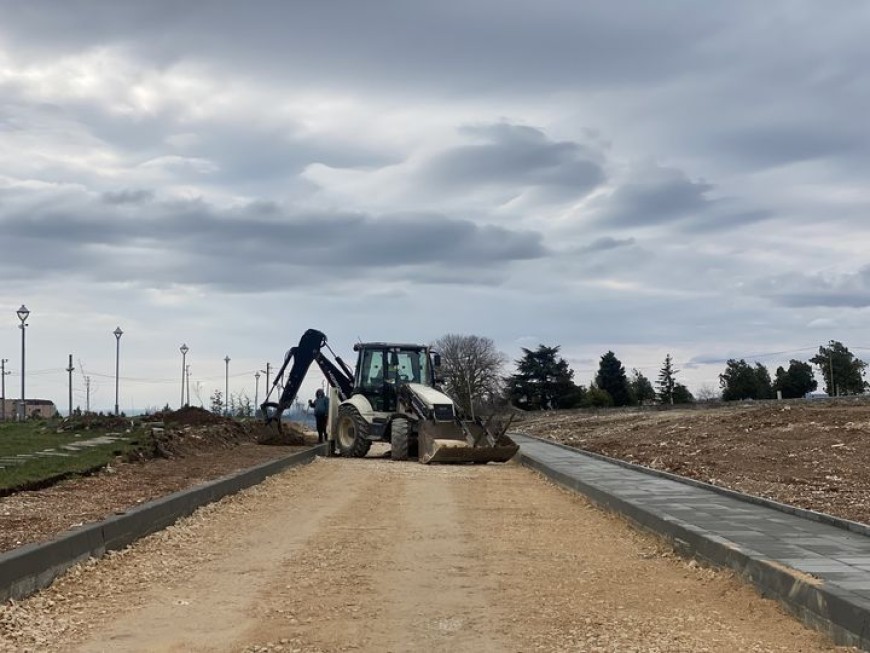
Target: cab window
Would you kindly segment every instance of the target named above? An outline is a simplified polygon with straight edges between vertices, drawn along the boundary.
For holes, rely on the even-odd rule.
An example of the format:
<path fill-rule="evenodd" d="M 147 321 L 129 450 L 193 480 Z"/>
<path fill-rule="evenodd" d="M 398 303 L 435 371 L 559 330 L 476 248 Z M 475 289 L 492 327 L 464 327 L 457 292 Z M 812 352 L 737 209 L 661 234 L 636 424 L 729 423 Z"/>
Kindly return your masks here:
<path fill-rule="evenodd" d="M 369 350 L 364 352 L 360 368 L 359 384 L 362 388 L 380 390 L 384 380 L 384 352 L 380 350 Z"/>

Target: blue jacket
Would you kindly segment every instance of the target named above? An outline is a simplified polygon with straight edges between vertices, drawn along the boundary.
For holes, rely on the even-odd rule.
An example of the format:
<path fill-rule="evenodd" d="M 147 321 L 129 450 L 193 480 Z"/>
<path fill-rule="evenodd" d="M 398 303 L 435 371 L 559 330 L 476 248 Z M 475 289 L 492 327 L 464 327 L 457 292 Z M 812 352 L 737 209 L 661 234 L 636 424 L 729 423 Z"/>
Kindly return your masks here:
<path fill-rule="evenodd" d="M 329 399 L 325 396 L 315 398 L 312 403 L 314 410 L 314 415 L 324 416 L 328 414 Z"/>

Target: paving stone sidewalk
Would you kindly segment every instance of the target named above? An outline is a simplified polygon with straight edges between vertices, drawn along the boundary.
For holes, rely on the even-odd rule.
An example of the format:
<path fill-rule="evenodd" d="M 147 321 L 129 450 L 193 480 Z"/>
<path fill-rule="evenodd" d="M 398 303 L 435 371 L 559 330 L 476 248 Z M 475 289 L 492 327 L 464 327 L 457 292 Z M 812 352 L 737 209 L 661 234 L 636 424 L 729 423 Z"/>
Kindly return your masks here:
<path fill-rule="evenodd" d="M 762 593 L 779 599 L 802 620 L 829 633 L 837 642 L 870 649 L 870 537 L 830 524 L 783 512 L 773 507 L 749 502 L 711 490 L 630 468 L 535 438 L 511 434 L 521 447 L 522 462 L 545 473 L 556 481 L 589 496 L 595 502 L 622 513 L 637 523 L 667 537 L 688 553 L 717 564 L 734 568 L 752 581 Z"/>

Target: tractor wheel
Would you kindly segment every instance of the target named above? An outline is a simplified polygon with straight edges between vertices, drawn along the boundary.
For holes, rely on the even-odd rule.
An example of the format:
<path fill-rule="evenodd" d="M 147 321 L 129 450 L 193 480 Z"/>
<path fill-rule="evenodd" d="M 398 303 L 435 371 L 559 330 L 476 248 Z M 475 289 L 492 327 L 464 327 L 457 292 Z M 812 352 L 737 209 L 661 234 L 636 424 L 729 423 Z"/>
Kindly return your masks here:
<path fill-rule="evenodd" d="M 369 431 L 369 425 L 356 409 L 349 405 L 339 406 L 339 413 L 337 431 L 337 444 L 342 457 L 363 457 L 368 453 L 371 443 L 367 438 Z"/>
<path fill-rule="evenodd" d="M 391 458 L 394 460 L 407 460 L 409 457 L 409 434 L 410 428 L 409 421 L 404 418 L 394 418 L 391 423 Z"/>

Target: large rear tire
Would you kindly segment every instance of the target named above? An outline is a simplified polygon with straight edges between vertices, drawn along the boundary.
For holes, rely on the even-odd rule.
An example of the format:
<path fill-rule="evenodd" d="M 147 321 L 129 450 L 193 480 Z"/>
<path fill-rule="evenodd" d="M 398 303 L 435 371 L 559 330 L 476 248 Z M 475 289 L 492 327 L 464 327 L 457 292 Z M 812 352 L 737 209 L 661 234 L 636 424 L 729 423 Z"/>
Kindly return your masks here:
<path fill-rule="evenodd" d="M 337 433 L 337 442 L 340 454 L 344 457 L 364 457 L 369 451 L 371 443 L 367 438 L 369 431 L 369 425 L 354 406 L 342 405 L 339 410 Z"/>
<path fill-rule="evenodd" d="M 391 423 L 391 458 L 394 460 L 408 460 L 409 456 L 409 436 L 410 428 L 409 421 L 405 418 L 394 418 Z"/>

